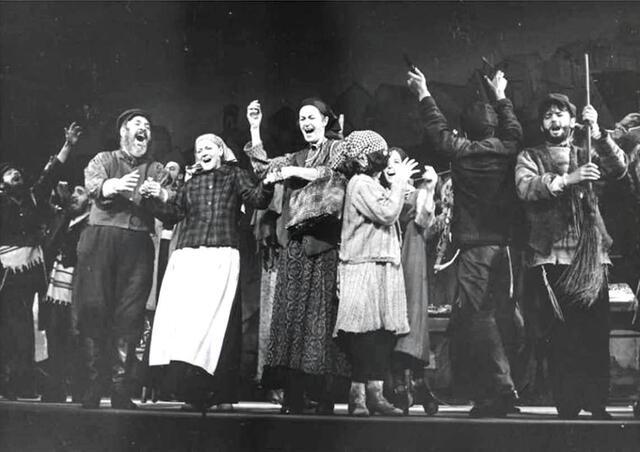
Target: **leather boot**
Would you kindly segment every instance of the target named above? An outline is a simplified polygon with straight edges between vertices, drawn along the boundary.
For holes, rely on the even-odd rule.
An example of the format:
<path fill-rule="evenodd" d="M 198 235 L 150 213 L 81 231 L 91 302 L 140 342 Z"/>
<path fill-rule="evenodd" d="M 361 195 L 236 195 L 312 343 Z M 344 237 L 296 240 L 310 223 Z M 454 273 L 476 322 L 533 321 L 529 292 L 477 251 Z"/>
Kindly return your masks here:
<path fill-rule="evenodd" d="M 353 416 L 360 417 L 368 417 L 370 414 L 366 404 L 366 399 L 365 384 L 361 382 L 352 382 L 349 393 L 348 413 Z"/>
<path fill-rule="evenodd" d="M 129 410 L 138 408 L 131 400 L 128 389 L 128 379 L 127 371 L 128 365 L 133 353 L 134 343 L 123 337 L 115 339 L 115 353 L 113 358 L 111 396 L 111 407 L 118 409 L 125 409 Z"/>
<path fill-rule="evenodd" d="M 303 412 L 305 404 L 304 397 L 304 386 L 302 378 L 298 376 L 290 376 L 283 394 L 283 402 L 281 410 L 281 414 L 300 414 Z"/>
<path fill-rule="evenodd" d="M 405 415 L 409 415 L 409 409 L 413 404 L 413 390 L 412 373 L 410 369 L 403 369 L 399 375 L 394 371 L 393 380 L 393 404 L 402 410 Z"/>
<path fill-rule="evenodd" d="M 99 364 L 100 354 L 100 348 L 96 339 L 87 337 L 83 341 L 82 353 L 84 358 L 84 364 L 86 375 L 86 388 L 81 402 L 83 408 L 94 409 L 99 407 L 102 394 L 102 386 L 100 380 Z"/>
<path fill-rule="evenodd" d="M 415 387 L 416 397 L 422 401 L 422 405 L 425 412 L 428 416 L 434 415 L 438 412 L 439 408 L 439 402 L 432 392 L 429 386 L 428 382 L 426 378 L 418 378 L 415 383 Z"/>
<path fill-rule="evenodd" d="M 378 413 L 378 414 L 390 416 L 403 416 L 403 411 L 393 406 L 383 395 L 383 381 L 368 381 L 366 387 L 366 403 L 370 414 Z"/>

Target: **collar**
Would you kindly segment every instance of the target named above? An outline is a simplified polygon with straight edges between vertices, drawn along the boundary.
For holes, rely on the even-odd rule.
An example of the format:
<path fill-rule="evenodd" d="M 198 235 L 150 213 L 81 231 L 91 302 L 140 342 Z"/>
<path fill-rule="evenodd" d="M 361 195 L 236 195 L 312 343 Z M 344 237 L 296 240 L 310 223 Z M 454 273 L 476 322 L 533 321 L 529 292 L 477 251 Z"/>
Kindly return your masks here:
<path fill-rule="evenodd" d="M 118 157 L 124 160 L 132 166 L 137 166 L 146 161 L 147 159 L 147 153 L 141 157 L 137 158 L 129 154 L 123 150 L 119 148 L 116 152 L 116 153 Z"/>
<path fill-rule="evenodd" d="M 89 216 L 90 212 L 91 211 L 88 211 L 78 216 L 71 220 L 69 224 L 68 229 L 70 229 L 74 226 L 82 221 Z"/>
<path fill-rule="evenodd" d="M 327 141 L 326 137 L 323 137 L 318 143 L 314 144 L 310 144 L 310 148 L 312 151 L 316 151 L 322 148 L 322 147 Z"/>

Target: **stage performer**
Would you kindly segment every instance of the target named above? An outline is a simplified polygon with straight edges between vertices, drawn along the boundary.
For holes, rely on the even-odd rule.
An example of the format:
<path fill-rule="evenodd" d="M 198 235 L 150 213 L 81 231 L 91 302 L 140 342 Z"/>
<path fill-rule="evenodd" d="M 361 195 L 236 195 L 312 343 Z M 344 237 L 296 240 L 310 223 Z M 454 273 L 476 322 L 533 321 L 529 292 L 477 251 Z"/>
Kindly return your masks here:
<path fill-rule="evenodd" d="M 258 180 L 251 172 L 223 159 L 230 152 L 221 137 L 209 133 L 198 137 L 195 142 L 196 170 L 170 203 L 160 201 L 166 198 L 159 183 L 151 181 L 142 185 L 141 190 L 156 201 L 151 201 L 154 214 L 166 224 L 174 224 L 185 219 L 175 250 L 170 257 L 162 284 L 152 332 L 149 359 L 150 366 L 175 365 L 180 381 L 175 394 L 197 411 L 204 411 L 213 405 L 218 410 L 230 410 L 238 398 L 242 323 L 240 299 L 237 295 L 240 266 L 238 223 L 242 203 L 261 209 L 267 208 L 273 195 L 273 186 Z"/>
<path fill-rule="evenodd" d="M 340 296 L 335 332 L 346 344 L 352 367 L 352 381 L 349 396 L 349 414 L 356 416 L 367 416 L 374 413 L 393 416 L 402 415 L 403 411 L 393 406 L 383 395 L 383 381 L 390 370 L 392 353 L 398 336 L 409 332 L 405 286 L 401 261 L 401 239 L 398 221 L 409 185 L 410 176 L 415 173 L 416 162 L 408 159 L 394 165 L 394 174 L 387 189 L 380 182 L 382 171 L 387 167 L 389 156 L 386 141 L 377 133 L 370 131 L 354 131 L 344 139 L 344 155 L 347 172 L 353 175 L 347 186 L 341 236 L 339 274 Z"/>
<path fill-rule="evenodd" d="M 605 176 L 616 179 L 624 177 L 627 170 L 627 160 L 622 150 L 616 145 L 607 132 L 600 129 L 596 110 L 590 105 L 584 106 L 582 120 L 589 126 L 594 144 L 590 162 L 585 148 L 576 146 L 573 141 L 576 108 L 564 94 L 551 93 L 539 105 L 538 115 L 545 142 L 537 147 L 525 149 L 519 154 L 516 169 L 516 184 L 518 196 L 524 201 L 529 231 L 528 240 L 528 271 L 525 288 L 527 311 L 538 313 L 535 330 L 540 344 L 546 347 L 554 401 L 560 418 L 576 419 L 581 409 L 591 412 L 594 419 L 611 419 L 606 409 L 609 384 L 609 304 L 606 266 L 610 264 L 607 249 L 611 243 L 589 185 Z M 566 280 L 575 268 L 580 270 L 579 279 Z M 587 289 L 592 291 L 589 299 L 574 295 Z M 585 245 L 587 236 L 592 234 L 594 240 L 589 247 Z"/>
<path fill-rule="evenodd" d="M 336 116 L 326 103 L 316 98 L 303 100 L 299 112 L 299 128 L 307 144 L 301 151 L 268 160 L 259 131 L 262 117 L 261 105 L 256 100 L 247 107 L 247 117 L 250 125 L 251 143 L 244 148 L 257 172 L 275 173 L 284 183 L 281 212 L 277 222 L 277 236 L 283 247 L 279 258 L 268 349 L 262 384 L 267 389 L 284 389 L 283 413 L 299 413 L 303 410 L 305 392 L 319 403 L 316 411 L 320 414 L 333 414 L 334 398 L 342 393 L 347 394 L 349 367 L 346 357 L 332 338 L 338 304 L 336 281 L 340 232 L 340 223 L 320 224 L 297 233 L 291 233 L 285 228 L 293 214 L 290 208 L 292 194 L 318 178 L 331 175 L 337 169 L 330 164 L 340 153 L 340 125 Z M 304 209 L 314 206 L 299 206 Z"/>
<path fill-rule="evenodd" d="M 65 130 L 65 142 L 56 156 L 51 157 L 37 181 L 31 187 L 26 184 L 23 172 L 17 165 L 7 162 L 0 163 L 0 251 L 0 392 L 6 399 L 15 400 L 20 389 L 20 382 L 32 382 L 34 378 L 34 327 L 33 310 L 34 296 L 38 292 L 42 295 L 46 287 L 47 276 L 44 265 L 43 244 L 44 225 L 50 212 L 49 197 L 60 175 L 61 167 L 66 160 L 81 134 L 80 127 L 73 123 Z"/>
<path fill-rule="evenodd" d="M 89 224 L 82 233 L 78 245 L 78 259 L 73 281 L 73 304 L 78 310 L 78 326 L 82 344 L 87 387 L 82 402 L 83 408 L 98 408 L 103 390 L 102 358 L 111 372 L 111 407 L 123 409 L 134 409 L 138 406 L 130 399 L 130 368 L 143 325 L 145 307 L 152 284 L 154 260 L 154 249 L 150 234 L 154 227 L 154 217 L 143 205 L 139 187 L 146 178 L 167 181 L 168 177 L 161 163 L 152 161 L 147 154 L 151 137 L 150 115 L 139 108 L 123 111 L 117 120 L 117 128 L 120 138 L 119 150 L 98 153 L 84 170 L 86 188 L 93 202 L 90 210 Z"/>
<path fill-rule="evenodd" d="M 415 190 L 412 185 L 405 197 L 399 221 L 402 231 L 402 266 L 405 284 L 410 332 L 399 337 L 395 346 L 392 360 L 394 404 L 400 408 L 407 414 L 415 399 L 419 400 L 428 416 L 438 412 L 438 403 L 431 391 L 424 371 L 430 360 L 430 342 L 428 324 L 428 306 L 430 302 L 429 290 L 427 252 L 427 239 L 433 231 L 435 219 L 435 206 L 434 195 L 438 177 L 433 167 L 425 165 L 425 170 Z M 380 177 L 382 185 L 387 189 L 396 173 L 396 168 L 407 156 L 403 149 L 395 147 L 389 149 L 389 159 L 387 167 Z"/>
<path fill-rule="evenodd" d="M 74 400 L 79 400 L 81 396 L 78 392 L 80 377 L 77 371 L 79 366 L 79 356 L 76 313 L 72 306 L 72 284 L 74 271 L 77 261 L 77 245 L 81 233 L 88 224 L 90 201 L 85 186 L 74 186 L 73 192 L 62 198 L 60 208 L 52 224 L 51 231 L 47 240 L 46 251 L 55 258 L 52 263 L 46 296 L 40 304 L 38 326 L 46 332 L 48 357 L 47 377 L 40 401 L 57 403 L 66 401 L 67 395 L 70 391 Z"/>
<path fill-rule="evenodd" d="M 511 101 L 504 96 L 507 80 L 499 70 L 492 80 L 486 79 L 497 99 L 495 106 L 480 101 L 473 103 L 463 111 L 461 121 L 466 137 L 458 136 L 452 132 L 430 93 L 424 75 L 416 68 L 408 73 L 408 86 L 418 94 L 420 113 L 426 133 L 436 150 L 450 160 L 454 193 L 454 206 L 451 230 L 454 243 L 461 250 L 457 261 L 458 281 L 458 297 L 453 307 L 451 328 L 455 350 L 456 364 L 453 374 L 458 381 L 467 380 L 474 405 L 470 412 L 471 417 L 501 417 L 512 411 L 517 397 L 511 376 L 509 365 L 494 314 L 501 304 L 510 302 L 509 251 L 511 217 L 516 200 L 513 176 L 515 161 L 522 135 L 522 128 L 515 116 Z"/>

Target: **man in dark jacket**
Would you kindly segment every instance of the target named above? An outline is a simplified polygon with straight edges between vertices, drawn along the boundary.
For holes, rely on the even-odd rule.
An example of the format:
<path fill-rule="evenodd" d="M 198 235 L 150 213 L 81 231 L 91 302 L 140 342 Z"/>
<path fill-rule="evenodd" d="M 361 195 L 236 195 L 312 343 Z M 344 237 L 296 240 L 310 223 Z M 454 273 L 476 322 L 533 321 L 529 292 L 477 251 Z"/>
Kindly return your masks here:
<path fill-rule="evenodd" d="M 34 360 L 34 326 L 32 309 L 35 294 L 44 290 L 46 282 L 42 244 L 44 225 L 49 209 L 49 196 L 60 174 L 61 165 L 66 161 L 81 132 L 77 124 L 73 123 L 65 130 L 66 141 L 56 156 L 51 157 L 39 179 L 31 186 L 26 185 L 22 172 L 18 166 L 10 163 L 0 163 L 0 367 L 0 392 L 7 399 L 16 399 L 18 390 L 18 382 L 27 381 L 32 377 Z"/>
<path fill-rule="evenodd" d="M 435 146 L 437 152 L 442 154 L 450 161 L 454 193 L 454 206 L 451 230 L 454 244 L 461 250 L 458 260 L 458 297 L 452 313 L 453 340 L 460 351 L 464 351 L 464 367 L 474 373 L 470 382 L 471 396 L 474 403 L 470 415 L 476 417 L 504 416 L 513 410 L 517 398 L 510 372 L 510 367 L 495 318 L 495 310 L 510 297 L 509 245 L 511 228 L 511 218 L 515 203 L 514 172 L 515 161 L 522 135 L 522 129 L 513 111 L 512 103 L 505 96 L 507 81 L 499 70 L 493 80 L 486 79 L 497 99 L 495 106 L 480 102 L 473 103 L 464 111 L 461 119 L 466 138 L 453 133 L 428 90 L 425 77 L 416 67 L 409 73 L 408 85 L 418 95 L 421 116 L 427 136 Z M 457 380 L 462 380 L 460 369 L 453 362 Z"/>

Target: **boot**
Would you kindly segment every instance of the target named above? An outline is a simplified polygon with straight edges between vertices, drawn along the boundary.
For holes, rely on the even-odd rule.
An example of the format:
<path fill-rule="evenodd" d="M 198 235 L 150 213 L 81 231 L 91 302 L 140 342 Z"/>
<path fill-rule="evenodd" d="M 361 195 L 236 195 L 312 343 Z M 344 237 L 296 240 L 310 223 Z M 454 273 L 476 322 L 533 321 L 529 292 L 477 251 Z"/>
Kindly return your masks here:
<path fill-rule="evenodd" d="M 322 393 L 319 398 L 318 404 L 316 408 L 316 414 L 321 415 L 333 415 L 335 405 L 333 396 L 334 392 L 334 379 L 332 375 L 325 375 L 324 380 L 324 389 Z"/>
<path fill-rule="evenodd" d="M 403 369 L 400 375 L 393 374 L 393 404 L 402 410 L 405 416 L 409 414 L 409 409 L 413 404 L 413 386 L 411 369 Z"/>
<path fill-rule="evenodd" d="M 116 339 L 115 344 L 115 354 L 112 369 L 111 408 L 131 410 L 136 409 L 137 405 L 133 403 L 128 393 L 127 380 L 127 366 L 132 355 L 133 351 L 133 342 L 121 337 Z"/>
<path fill-rule="evenodd" d="M 83 408 L 91 409 L 95 409 L 99 408 L 102 394 L 102 388 L 100 382 L 99 361 L 100 350 L 97 339 L 87 337 L 83 339 L 83 349 L 84 363 L 86 374 L 87 385 L 81 402 Z"/>
<path fill-rule="evenodd" d="M 383 395 L 383 381 L 379 380 L 377 381 L 368 381 L 366 387 L 367 408 L 371 414 L 377 413 L 382 415 L 393 416 L 403 416 L 403 411 L 393 406 Z"/>
<path fill-rule="evenodd" d="M 6 399 L 12 401 L 17 401 L 17 394 L 14 380 L 12 377 L 12 370 L 9 364 L 3 364 L 0 370 L 0 394 Z"/>
<path fill-rule="evenodd" d="M 415 383 L 416 398 L 421 399 L 423 408 L 426 414 L 430 416 L 434 415 L 438 412 L 439 408 L 439 403 L 437 399 L 432 392 L 429 386 L 428 382 L 426 378 L 418 378 Z"/>
<path fill-rule="evenodd" d="M 360 417 L 368 417 L 370 414 L 367 408 L 366 401 L 365 384 L 361 382 L 352 382 L 349 394 L 348 413 L 353 416 Z"/>

